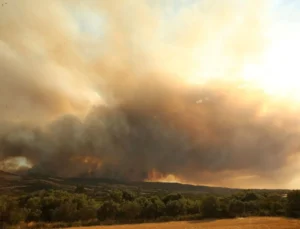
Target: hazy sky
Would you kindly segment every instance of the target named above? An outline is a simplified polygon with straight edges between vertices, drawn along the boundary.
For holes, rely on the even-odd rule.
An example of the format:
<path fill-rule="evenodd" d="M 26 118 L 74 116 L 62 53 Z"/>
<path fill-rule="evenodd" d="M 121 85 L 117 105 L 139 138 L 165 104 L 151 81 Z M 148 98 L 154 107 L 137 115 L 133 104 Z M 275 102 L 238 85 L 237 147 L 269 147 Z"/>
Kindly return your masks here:
<path fill-rule="evenodd" d="M 185 0 L 127 0 L 42 0 L 0 0 L 0 169 L 12 170 L 25 169 L 59 176 L 105 176 L 113 178 L 136 180 L 163 180 L 234 187 L 296 188 L 300 185 L 299 169 L 300 162 L 299 155 L 300 67 L 298 63 L 300 56 L 300 2 L 283 0 Z"/>
<path fill-rule="evenodd" d="M 262 53 L 259 58 L 260 63 L 259 67 L 252 62 L 247 63 L 244 68 L 245 70 L 244 77 L 250 79 L 258 81 L 266 91 L 271 92 L 276 91 L 276 93 L 285 93 L 289 90 L 297 90 L 300 84 L 296 78 L 300 73 L 300 67 L 297 62 L 300 57 L 300 45 L 298 41 L 300 37 L 300 18 L 299 14 L 300 8 L 300 2 L 293 0 L 276 0 L 272 1 L 263 1 L 267 6 L 262 14 L 260 19 L 266 23 L 263 32 L 266 39 Z M 172 31 L 178 22 L 178 17 L 180 18 L 182 11 L 191 9 L 195 7 L 201 10 L 201 3 L 206 1 L 192 0 L 174 0 L 170 1 L 146 1 L 150 6 L 161 11 L 161 20 L 163 25 L 160 31 L 164 37 L 172 36 Z M 70 12 L 74 15 L 75 20 L 81 32 L 90 34 L 95 39 L 100 39 L 103 35 L 106 26 L 105 21 L 99 14 L 91 11 L 90 9 L 86 10 L 69 8 Z M 232 12 L 238 18 L 243 16 L 243 11 L 237 8 Z M 213 1 L 212 5 L 223 5 L 232 1 Z M 243 7 L 250 1 L 237 1 Z M 274 82 L 270 86 L 270 76 Z"/>

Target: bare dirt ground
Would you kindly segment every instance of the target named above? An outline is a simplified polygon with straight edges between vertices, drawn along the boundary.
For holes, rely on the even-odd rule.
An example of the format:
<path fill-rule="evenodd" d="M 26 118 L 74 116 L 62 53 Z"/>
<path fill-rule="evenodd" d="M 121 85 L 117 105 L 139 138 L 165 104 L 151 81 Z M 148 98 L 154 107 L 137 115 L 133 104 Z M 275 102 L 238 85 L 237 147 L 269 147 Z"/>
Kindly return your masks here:
<path fill-rule="evenodd" d="M 300 220 L 297 220 L 282 218 L 254 217 L 252 218 L 246 218 L 230 219 L 222 220 L 200 221 L 173 222 L 163 223 L 155 223 L 147 224 L 129 225 L 107 226 L 80 227 L 76 229 L 132 229 L 130 228 L 137 229 L 300 229 Z"/>

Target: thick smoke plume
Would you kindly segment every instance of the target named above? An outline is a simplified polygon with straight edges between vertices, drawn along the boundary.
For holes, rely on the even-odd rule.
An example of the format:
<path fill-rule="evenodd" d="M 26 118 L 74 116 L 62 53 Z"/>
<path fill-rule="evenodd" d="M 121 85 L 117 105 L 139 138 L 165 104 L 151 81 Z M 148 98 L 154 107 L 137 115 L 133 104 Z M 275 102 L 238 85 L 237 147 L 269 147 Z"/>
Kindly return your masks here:
<path fill-rule="evenodd" d="M 50 0 L 38 1 L 30 0 L 24 1 L 10 0 L 5 7 L 0 8 L 0 152 L 0 162 L 3 170 L 24 169 L 20 157 L 26 158 L 32 172 L 68 177 L 77 176 L 93 176 L 132 180 L 154 179 L 153 171 L 161 177 L 171 174 L 182 182 L 215 185 L 254 187 L 286 187 L 293 178 L 297 162 L 299 146 L 299 120 L 293 107 L 268 96 L 261 90 L 249 85 L 245 86 L 245 81 L 239 77 L 245 63 L 253 60 L 263 51 L 266 40 L 263 32 L 267 22 L 268 2 L 264 1 L 201 1 L 182 5 L 180 9 L 170 6 L 170 1 L 68 1 Z M 18 158 L 18 165 L 11 162 L 13 158 Z"/>

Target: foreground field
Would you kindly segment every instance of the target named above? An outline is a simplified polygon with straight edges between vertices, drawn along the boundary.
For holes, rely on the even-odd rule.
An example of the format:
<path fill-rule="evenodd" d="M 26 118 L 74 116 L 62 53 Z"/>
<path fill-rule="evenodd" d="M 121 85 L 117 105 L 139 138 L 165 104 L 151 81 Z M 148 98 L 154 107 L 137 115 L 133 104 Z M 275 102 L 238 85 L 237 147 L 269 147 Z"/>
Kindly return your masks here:
<path fill-rule="evenodd" d="M 147 224 L 131 225 L 107 226 L 81 227 L 76 228 L 78 229 L 132 229 L 130 228 L 137 229 L 300 229 L 300 220 L 287 219 L 283 218 L 276 218 L 254 217 L 252 218 L 247 218 L 233 219 L 223 220 L 205 221 L 183 222 L 156 223 Z M 71 229 L 76 229 L 75 227 Z"/>

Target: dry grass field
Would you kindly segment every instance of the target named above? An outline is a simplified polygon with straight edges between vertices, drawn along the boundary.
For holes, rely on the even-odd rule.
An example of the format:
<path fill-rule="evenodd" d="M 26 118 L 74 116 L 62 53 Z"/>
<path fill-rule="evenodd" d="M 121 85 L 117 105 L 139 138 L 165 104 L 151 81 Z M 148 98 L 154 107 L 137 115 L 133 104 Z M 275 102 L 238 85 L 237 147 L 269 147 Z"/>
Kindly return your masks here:
<path fill-rule="evenodd" d="M 132 229 L 130 228 L 137 229 L 300 229 L 300 220 L 287 219 L 283 218 L 278 218 L 256 217 L 251 218 L 230 219 L 222 220 L 207 221 L 181 222 L 157 223 L 146 224 L 130 225 L 108 226 L 81 227 L 76 228 L 78 229 Z"/>

